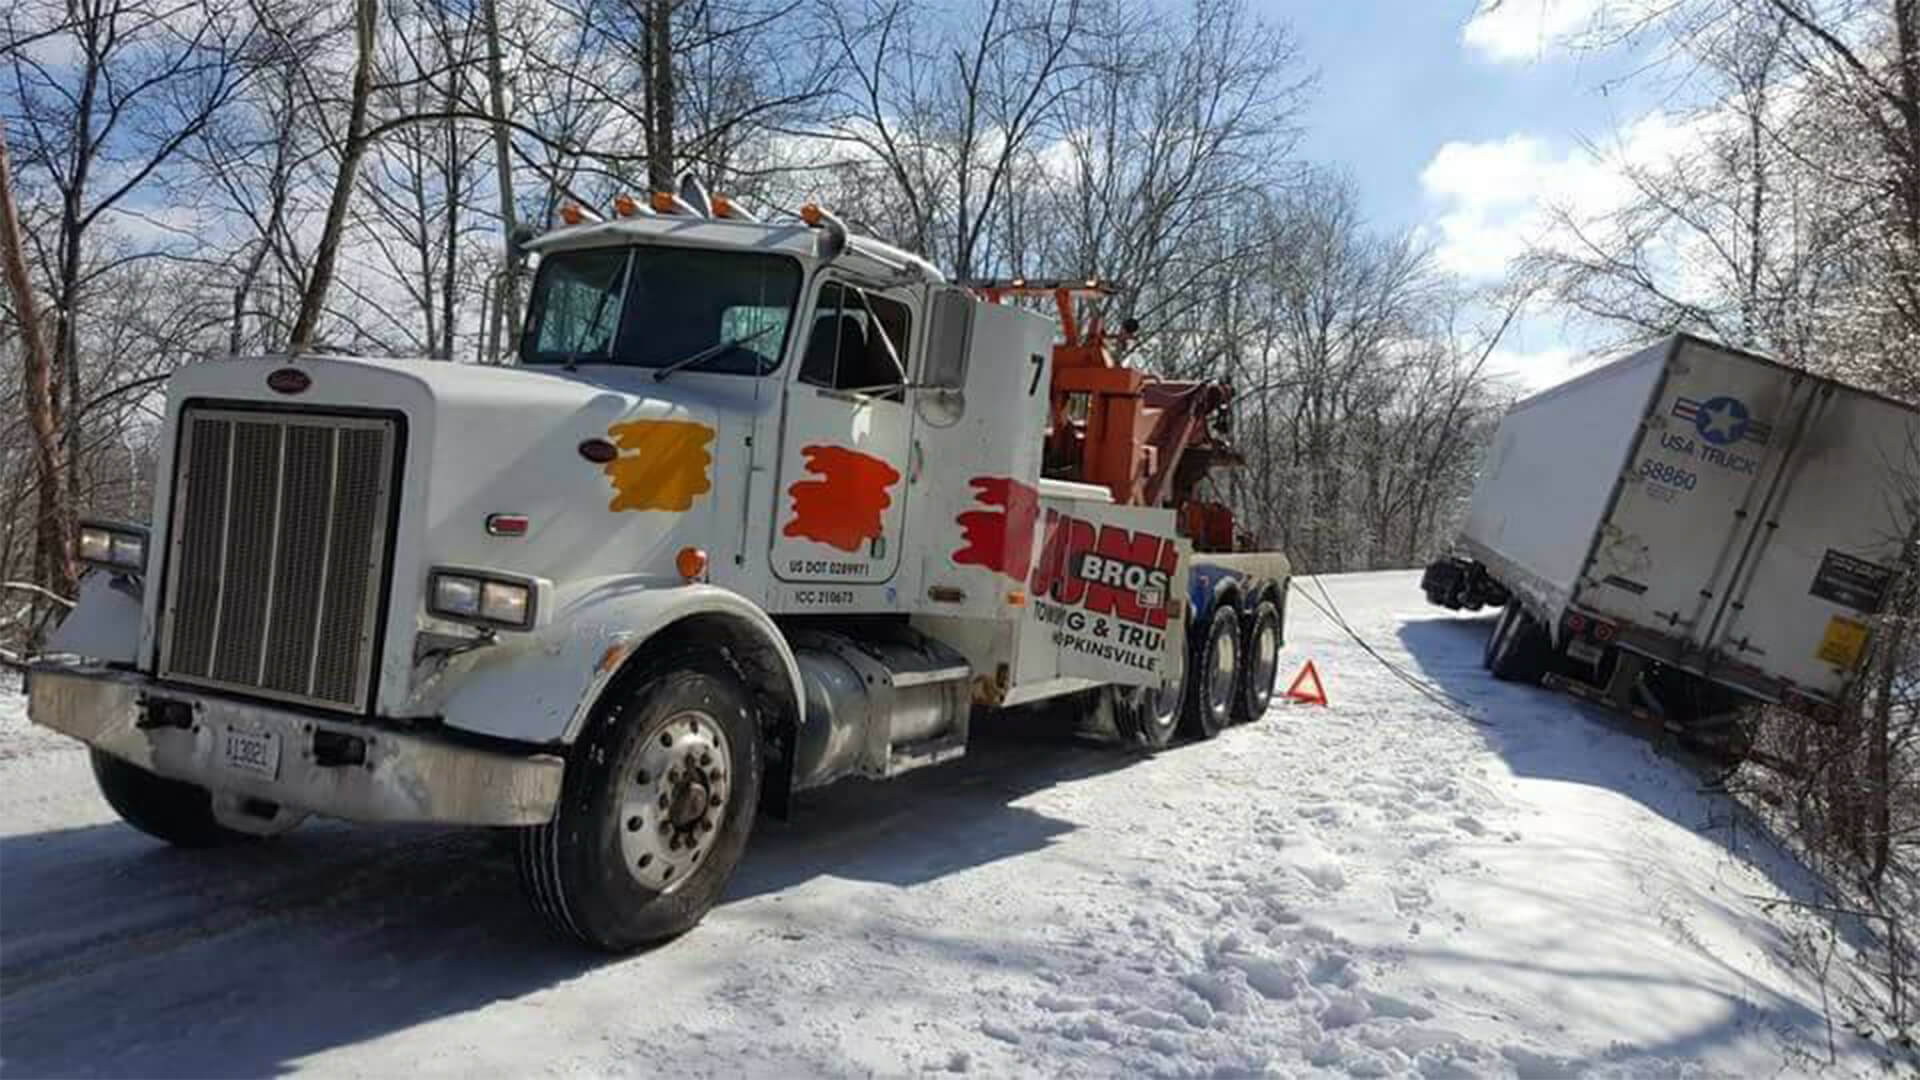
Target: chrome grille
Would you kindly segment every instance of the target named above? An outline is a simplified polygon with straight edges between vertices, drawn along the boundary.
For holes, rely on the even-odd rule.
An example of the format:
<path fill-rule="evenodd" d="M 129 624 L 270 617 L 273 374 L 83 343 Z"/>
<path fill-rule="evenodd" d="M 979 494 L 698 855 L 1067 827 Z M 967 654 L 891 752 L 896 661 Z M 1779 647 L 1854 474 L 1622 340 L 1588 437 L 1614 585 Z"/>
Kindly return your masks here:
<path fill-rule="evenodd" d="M 397 424 L 389 419 L 188 407 L 183 415 L 175 479 L 166 603 L 161 626 L 161 675 L 183 681 L 236 689 L 280 699 L 358 710 L 368 703 L 374 666 L 373 645 L 385 566 Z"/>

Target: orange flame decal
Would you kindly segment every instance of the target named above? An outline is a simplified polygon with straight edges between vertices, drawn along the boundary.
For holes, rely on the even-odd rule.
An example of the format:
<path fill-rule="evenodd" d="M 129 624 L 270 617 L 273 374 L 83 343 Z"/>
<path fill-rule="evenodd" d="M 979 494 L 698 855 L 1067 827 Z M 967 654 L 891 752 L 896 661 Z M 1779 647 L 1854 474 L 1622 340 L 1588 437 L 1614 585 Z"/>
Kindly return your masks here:
<path fill-rule="evenodd" d="M 811 445 L 802 448 L 807 471 L 819 477 L 794 483 L 789 490 L 794 514 L 783 529 L 784 536 L 810 539 L 850 553 L 882 534 L 882 513 L 892 502 L 887 490 L 900 479 L 900 473 L 880 458 L 839 446 Z"/>
<path fill-rule="evenodd" d="M 623 453 L 603 467 L 617 493 L 609 504 L 609 510 L 656 510 L 682 512 L 690 508 L 695 497 L 712 489 L 708 473 L 712 459 L 706 447 L 716 435 L 712 428 L 695 422 L 678 420 L 633 420 L 612 425 L 608 432 Z"/>

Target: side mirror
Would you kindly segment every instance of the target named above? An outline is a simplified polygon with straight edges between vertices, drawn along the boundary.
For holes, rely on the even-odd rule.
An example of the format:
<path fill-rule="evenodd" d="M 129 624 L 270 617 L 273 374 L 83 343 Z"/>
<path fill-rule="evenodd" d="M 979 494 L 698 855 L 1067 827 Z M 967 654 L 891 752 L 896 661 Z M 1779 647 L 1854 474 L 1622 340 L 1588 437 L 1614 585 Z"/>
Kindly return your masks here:
<path fill-rule="evenodd" d="M 931 295 L 929 330 L 921 386 L 932 389 L 960 390 L 965 387 L 970 353 L 972 323 L 975 301 L 962 289 L 940 289 Z"/>

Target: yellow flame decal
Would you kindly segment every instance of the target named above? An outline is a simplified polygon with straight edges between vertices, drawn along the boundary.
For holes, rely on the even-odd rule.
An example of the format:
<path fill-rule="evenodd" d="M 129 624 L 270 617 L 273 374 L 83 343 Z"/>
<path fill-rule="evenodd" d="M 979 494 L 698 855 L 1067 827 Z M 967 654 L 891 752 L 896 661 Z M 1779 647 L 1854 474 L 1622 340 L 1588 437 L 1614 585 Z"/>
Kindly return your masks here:
<path fill-rule="evenodd" d="M 709 469 L 712 459 L 707 447 L 714 437 L 714 429 L 696 422 L 676 420 L 636 420 L 613 424 L 608 433 L 623 453 L 603 467 L 617 493 L 608 505 L 610 511 L 637 510 L 687 511 L 696 496 L 710 491 Z"/>

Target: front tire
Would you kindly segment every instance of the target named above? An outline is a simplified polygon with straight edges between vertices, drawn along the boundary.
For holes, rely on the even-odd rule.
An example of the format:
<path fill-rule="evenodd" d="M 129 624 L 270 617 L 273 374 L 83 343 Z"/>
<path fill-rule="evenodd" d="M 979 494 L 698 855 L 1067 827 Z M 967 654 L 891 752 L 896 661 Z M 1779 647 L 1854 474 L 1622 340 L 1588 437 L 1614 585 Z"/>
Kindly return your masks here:
<path fill-rule="evenodd" d="M 1210 739 L 1232 721 L 1235 701 L 1239 687 L 1240 643 L 1238 618 L 1232 607 L 1223 604 L 1215 608 L 1207 624 L 1207 635 L 1187 678 L 1188 698 L 1185 720 L 1188 733 L 1195 738 Z"/>
<path fill-rule="evenodd" d="M 1278 658 L 1282 635 L 1278 608 L 1270 601 L 1263 601 L 1256 607 L 1251 625 L 1246 635 L 1243 685 L 1236 699 L 1235 720 L 1242 723 L 1256 721 L 1264 717 L 1273 698 L 1278 671 Z"/>
<path fill-rule="evenodd" d="M 760 790 L 762 758 L 758 726 L 746 692 L 735 675 L 689 657 L 675 664 L 641 679 L 630 691 L 609 693 L 571 749 L 559 804 L 551 823 L 522 830 L 518 863 L 522 885 L 534 907 L 556 928 L 594 948 L 621 953 L 682 934 L 697 924 L 718 901 L 747 843 Z"/>
<path fill-rule="evenodd" d="M 211 792 L 197 785 L 164 777 L 96 749 L 90 751 L 92 770 L 104 799 L 129 826 L 174 846 L 191 849 L 217 847 L 251 840 L 253 836 L 220 825 L 214 815 Z"/>

